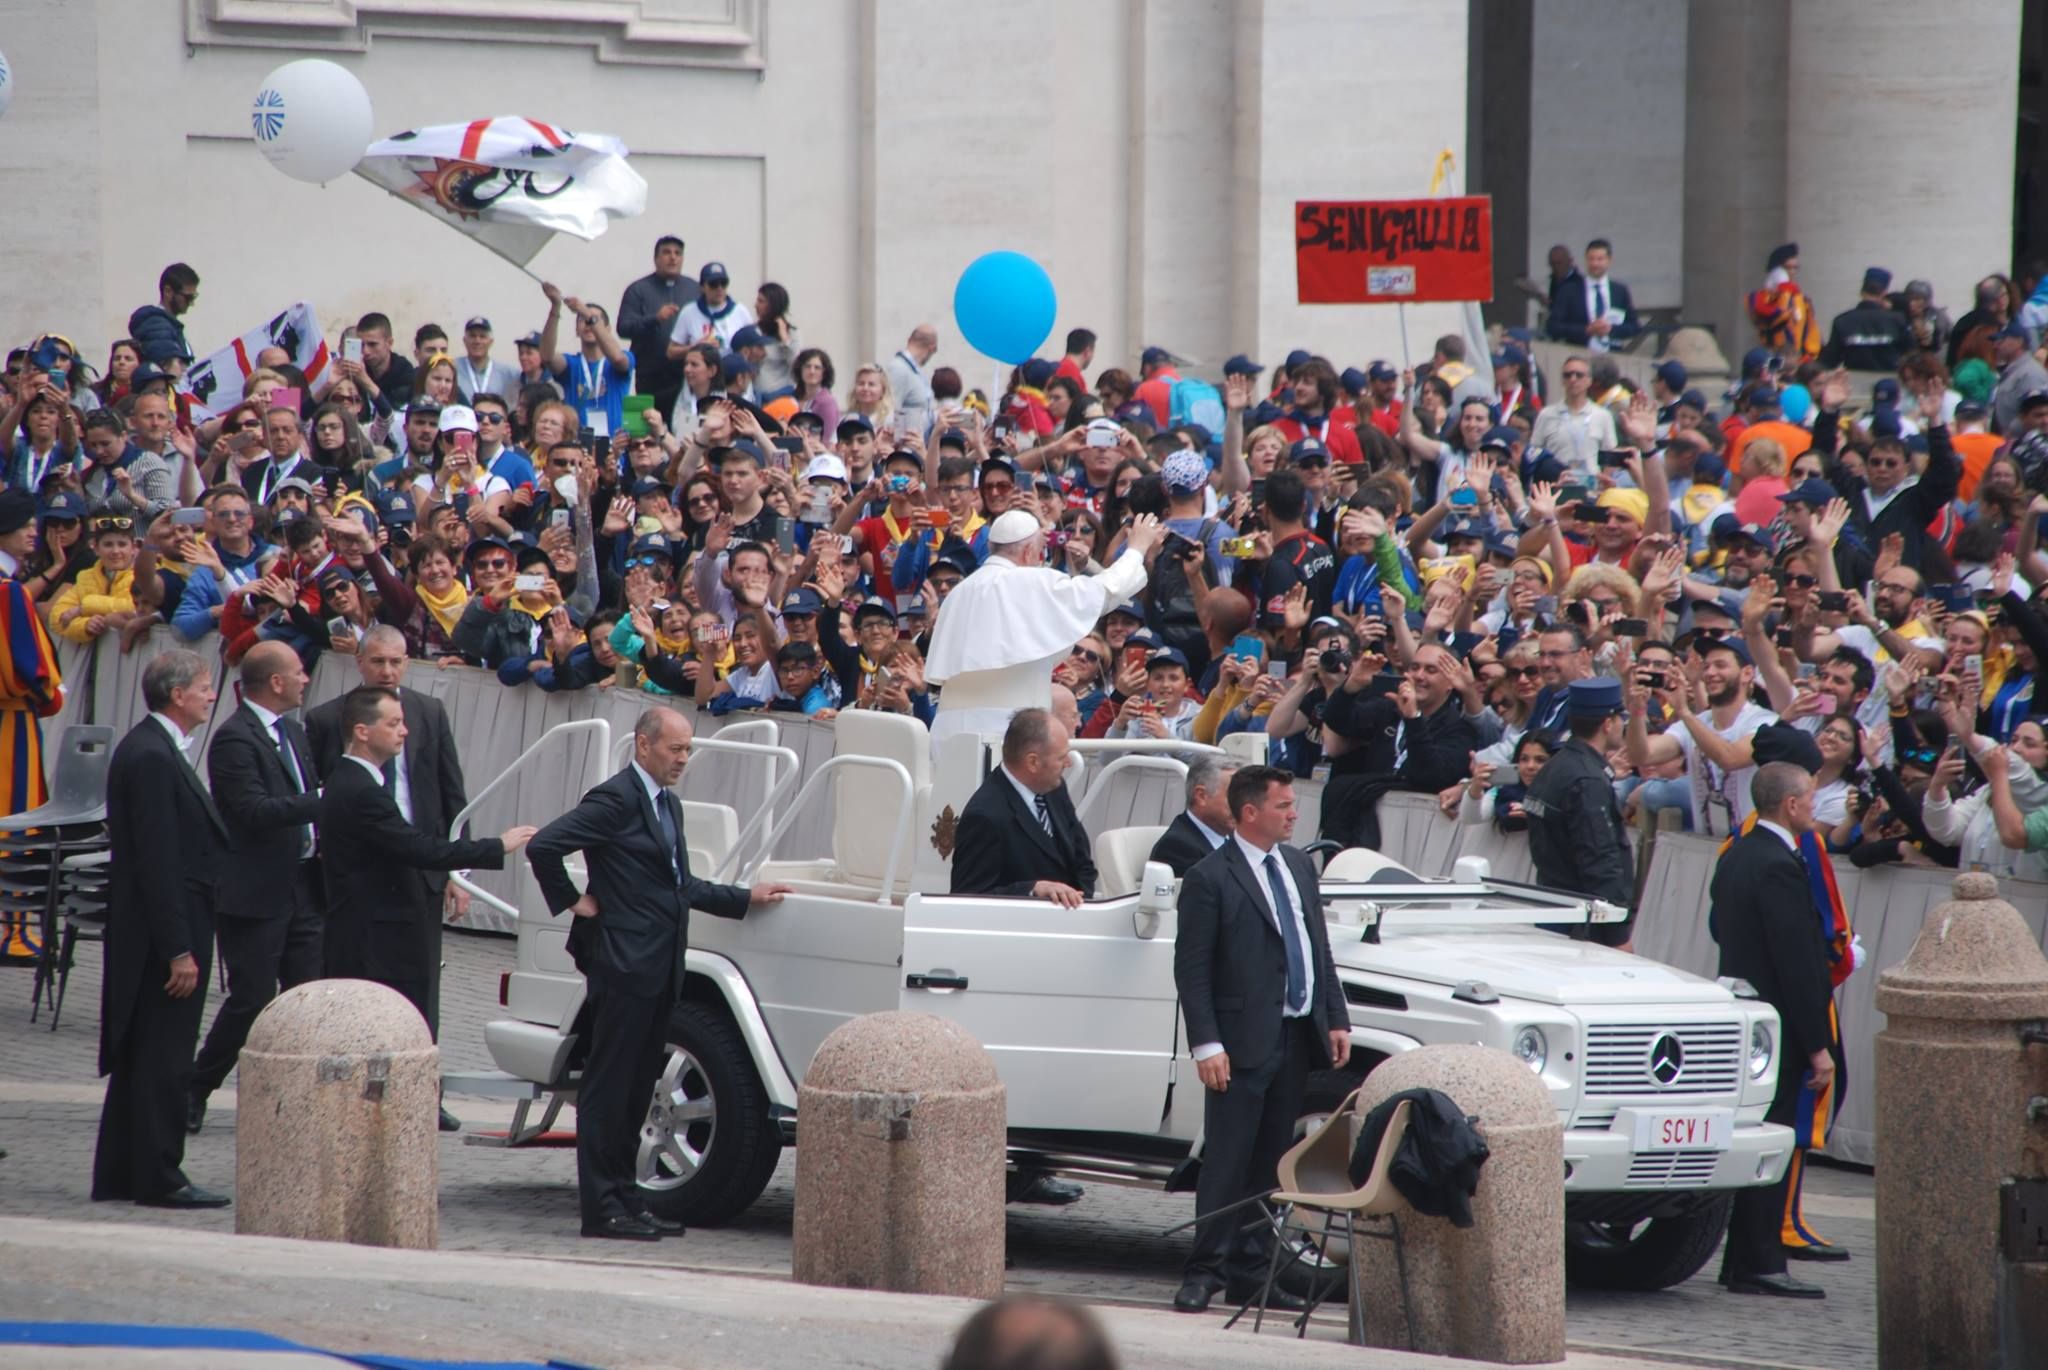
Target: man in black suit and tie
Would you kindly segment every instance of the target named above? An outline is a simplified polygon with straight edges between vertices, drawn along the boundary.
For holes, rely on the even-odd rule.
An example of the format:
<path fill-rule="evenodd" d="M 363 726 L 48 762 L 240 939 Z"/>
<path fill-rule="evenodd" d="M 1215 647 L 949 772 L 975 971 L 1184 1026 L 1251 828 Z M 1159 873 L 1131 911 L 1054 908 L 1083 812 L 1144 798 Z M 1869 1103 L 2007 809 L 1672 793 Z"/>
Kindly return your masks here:
<path fill-rule="evenodd" d="M 305 730 L 288 714 L 300 706 L 309 677 L 289 644 L 273 641 L 253 646 L 241 662 L 242 704 L 216 729 L 207 756 L 212 796 L 228 832 L 229 856 L 218 873 L 221 903 L 216 939 L 228 973 L 228 995 L 195 1060 L 187 1111 L 187 1131 L 197 1134 L 203 1124 L 208 1096 L 225 1081 L 256 1017 L 278 992 L 320 977 L 325 913 L 313 826 L 319 803 L 318 780 Z"/>
<path fill-rule="evenodd" d="M 1203 1152 L 1197 1191 L 1198 1227 L 1174 1308 L 1184 1312 L 1204 1312 L 1220 1287 L 1234 1303 L 1256 1297 L 1267 1267 L 1270 1231 L 1244 1228 L 1250 1215 L 1232 1206 L 1275 1186 L 1278 1160 L 1288 1146 L 1311 1070 L 1344 1067 L 1350 1055 L 1348 1010 L 1331 955 L 1315 869 L 1303 851 L 1288 845 L 1297 814 L 1292 773 L 1262 764 L 1239 769 L 1227 788 L 1236 824 L 1234 835 L 1187 872 L 1178 901 L 1175 979 L 1198 1073 L 1206 1089 Z M 1272 1297 L 1283 1307 L 1292 1302 L 1277 1289 Z"/>
<path fill-rule="evenodd" d="M 721 917 L 742 918 L 750 907 L 774 904 L 790 891 L 783 885 L 715 885 L 691 874 L 677 800 L 670 790 L 687 766 L 693 739 L 692 723 L 677 710 L 658 706 L 643 711 L 634 728 L 634 758 L 626 768 L 588 792 L 578 806 L 541 830 L 529 849 L 529 861 L 549 910 L 575 914 L 567 945 L 586 982 L 589 1045 L 577 1097 L 577 1152 L 582 1233 L 586 1237 L 650 1241 L 683 1232 L 682 1224 L 653 1215 L 637 1192 L 636 1151 L 653 1081 L 658 1077 L 673 1006 L 683 983 L 690 911 L 694 908 Z M 579 894 L 565 867 L 566 856 L 585 853 L 588 889 Z"/>
<path fill-rule="evenodd" d="M 1765 1121 L 1793 1126 L 1803 1088 L 1821 1094 L 1833 1081 L 1831 986 L 1827 952 L 1805 866 L 1797 848 L 1799 834 L 1813 828 L 1814 776 L 1790 761 L 1760 765 L 1750 785 L 1756 824 L 1721 856 L 1711 882 L 1709 926 L 1720 947 L 1718 975 L 1746 980 L 1781 1016 L 1777 1088 Z M 1824 1289 L 1788 1277 L 1781 1238 L 1791 1170 L 1777 1184 L 1738 1190 L 1727 1236 L 1721 1279 L 1731 1292 L 1811 1299 L 1825 1298 Z"/>
<path fill-rule="evenodd" d="M 129 732 L 113 753 L 108 776 L 107 815 L 111 854 L 99 1070 L 109 1077 L 94 1162 L 91 1198 L 177 1208 L 224 1208 L 229 1197 L 192 1186 L 182 1170 L 186 1100 L 210 967 L 218 890 L 229 835 L 186 756 L 194 735 L 211 715 L 215 694 L 211 671 L 197 653 L 180 649 L 162 653 L 144 668 L 141 690 L 150 714 Z"/>
<path fill-rule="evenodd" d="M 341 698 L 340 722 L 348 741 L 341 760 L 326 782 L 316 816 L 327 901 L 326 976 L 372 980 L 401 992 L 427 1019 L 440 959 L 440 903 L 426 877 L 428 872 L 464 868 L 498 869 L 537 829 L 517 825 L 496 838 L 459 840 L 427 834 L 404 818 L 391 791 L 389 763 L 404 750 L 407 734 L 405 716 L 396 691 L 361 685 Z"/>
<path fill-rule="evenodd" d="M 1604 352 L 1640 334 L 1642 325 L 1634 310 L 1629 287 L 1609 275 L 1613 250 L 1608 240 L 1599 237 L 1588 243 L 1584 254 L 1584 272 L 1574 271 L 1552 289 L 1552 308 L 1545 322 L 1550 338 Z"/>
<path fill-rule="evenodd" d="M 1204 755 L 1189 763 L 1185 784 L 1185 806 L 1154 845 L 1149 860 L 1166 863 L 1177 877 L 1184 877 L 1192 867 L 1226 842 L 1235 825 L 1229 812 L 1228 785 L 1237 768 L 1236 761 Z"/>
<path fill-rule="evenodd" d="M 1001 761 L 966 804 L 956 829 L 950 888 L 954 894 L 984 894 L 1045 899 L 1071 909 L 1093 895 L 1097 878 L 1090 841 L 1063 781 L 1072 741 L 1066 729 L 1043 708 L 1026 708 L 1012 716 L 1004 736 Z"/>
<path fill-rule="evenodd" d="M 386 624 L 365 632 L 355 653 L 362 685 L 395 691 L 403 709 L 406 733 L 404 748 L 386 764 L 387 784 L 402 817 L 430 839 L 446 839 L 454 818 L 468 803 L 450 721 L 439 700 L 401 685 L 408 661 L 404 634 Z M 323 783 L 336 773 L 348 741 L 341 721 L 342 699 L 334 699 L 307 712 L 306 730 Z M 457 921 L 468 911 L 468 894 L 448 883 L 446 869 L 438 868 L 422 872 L 439 907 L 442 903 Z M 433 934 L 435 946 L 423 1013 L 437 1040 L 440 977 L 439 922 L 436 918 Z M 443 1111 L 442 1130 L 454 1130 L 456 1120 Z"/>

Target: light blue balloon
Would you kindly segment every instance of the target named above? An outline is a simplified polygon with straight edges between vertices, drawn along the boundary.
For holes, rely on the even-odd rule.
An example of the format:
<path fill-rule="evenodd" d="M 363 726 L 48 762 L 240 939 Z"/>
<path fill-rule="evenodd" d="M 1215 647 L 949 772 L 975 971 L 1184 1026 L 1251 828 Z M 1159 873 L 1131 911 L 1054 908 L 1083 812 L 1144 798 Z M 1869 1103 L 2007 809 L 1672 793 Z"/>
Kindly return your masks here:
<path fill-rule="evenodd" d="M 1014 366 L 1031 358 L 1051 333 L 1058 308 L 1054 289 L 1048 274 L 1035 260 L 1013 251 L 995 251 L 975 259 L 961 275 L 954 294 L 955 321 L 962 335 L 977 352 Z"/>
<path fill-rule="evenodd" d="M 1812 395 L 1805 386 L 1793 384 L 1784 388 L 1779 395 L 1781 412 L 1785 420 L 1794 424 L 1804 424 L 1813 407 Z"/>

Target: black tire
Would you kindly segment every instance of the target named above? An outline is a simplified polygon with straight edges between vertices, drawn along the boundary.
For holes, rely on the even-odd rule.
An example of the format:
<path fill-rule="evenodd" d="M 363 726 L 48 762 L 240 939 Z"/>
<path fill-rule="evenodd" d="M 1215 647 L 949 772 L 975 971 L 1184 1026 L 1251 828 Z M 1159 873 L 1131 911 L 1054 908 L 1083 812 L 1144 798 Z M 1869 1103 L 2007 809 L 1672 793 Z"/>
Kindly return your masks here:
<path fill-rule="evenodd" d="M 751 1205 L 770 1180 L 782 1154 L 779 1132 L 769 1116 L 767 1095 L 740 1032 L 720 1007 L 687 1001 L 678 1003 L 672 1013 L 663 1076 L 654 1086 L 658 1096 L 666 1083 L 685 1101 L 678 1107 L 653 1099 L 639 1154 L 641 1198 L 661 1217 L 690 1224 L 711 1225 L 733 1217 Z"/>
<path fill-rule="evenodd" d="M 1673 1287 L 1693 1277 L 1718 1250 L 1730 1220 L 1734 1195 L 1721 1195 L 1691 1212 L 1676 1217 L 1656 1218 L 1634 1224 L 1568 1223 L 1566 1231 L 1566 1272 L 1569 1281 L 1589 1288 L 1645 1292 Z"/>

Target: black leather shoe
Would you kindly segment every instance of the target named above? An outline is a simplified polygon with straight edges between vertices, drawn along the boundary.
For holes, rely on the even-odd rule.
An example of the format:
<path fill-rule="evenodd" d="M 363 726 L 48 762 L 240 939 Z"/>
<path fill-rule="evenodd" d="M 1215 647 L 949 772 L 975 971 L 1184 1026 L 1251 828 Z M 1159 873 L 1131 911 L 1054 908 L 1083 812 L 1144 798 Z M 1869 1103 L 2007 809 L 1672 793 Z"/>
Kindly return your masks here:
<path fill-rule="evenodd" d="M 1176 1312 L 1197 1313 L 1206 1312 L 1217 1289 L 1214 1283 L 1200 1276 L 1189 1276 L 1183 1283 L 1173 1298 L 1172 1305 Z"/>
<path fill-rule="evenodd" d="M 228 1207 L 231 1203 L 230 1196 L 198 1188 L 188 1183 L 179 1189 L 154 1198 L 140 1199 L 134 1201 L 140 1206 L 171 1209 L 214 1209 Z"/>
<path fill-rule="evenodd" d="M 443 1132 L 455 1132 L 460 1130 L 461 1122 L 443 1106 L 439 1111 L 439 1118 L 438 1122 L 439 1130 Z"/>
<path fill-rule="evenodd" d="M 1851 1253 L 1844 1247 L 1826 1243 L 1783 1247 L 1783 1253 L 1788 1260 L 1819 1262 L 1843 1262 L 1851 1260 Z"/>
<path fill-rule="evenodd" d="M 1082 1186 L 1057 1179 L 1045 1171 L 1017 1172 L 1009 1178 L 1006 1187 L 1006 1202 L 1058 1206 L 1070 1205 L 1082 1198 L 1085 1192 Z"/>
<path fill-rule="evenodd" d="M 1281 1287 L 1276 1283 L 1265 1300 L 1268 1311 L 1300 1311 L 1306 1306 L 1305 1301 Z M 1226 1300 L 1233 1305 L 1256 1304 L 1259 1298 L 1261 1285 L 1231 1286 L 1226 1289 Z"/>
<path fill-rule="evenodd" d="M 642 1223 L 653 1228 L 664 1236 L 683 1236 L 686 1231 L 686 1226 L 683 1222 L 665 1218 L 643 1207 L 633 1215 Z"/>
<path fill-rule="evenodd" d="M 198 1135 L 202 1130 L 207 1110 L 207 1098 L 195 1095 L 188 1098 L 185 1120 L 185 1129 L 189 1135 Z"/>
<path fill-rule="evenodd" d="M 1764 1295 L 1798 1299 L 1825 1299 L 1826 1291 L 1820 1287 L 1795 1280 L 1784 1274 L 1767 1274 L 1747 1277 L 1732 1277 L 1725 1283 L 1730 1293 Z"/>
<path fill-rule="evenodd" d="M 662 1234 L 658 1229 L 644 1222 L 636 1215 L 618 1215 L 607 1219 L 595 1226 L 587 1224 L 581 1228 L 582 1237 L 651 1242 L 660 1240 Z"/>

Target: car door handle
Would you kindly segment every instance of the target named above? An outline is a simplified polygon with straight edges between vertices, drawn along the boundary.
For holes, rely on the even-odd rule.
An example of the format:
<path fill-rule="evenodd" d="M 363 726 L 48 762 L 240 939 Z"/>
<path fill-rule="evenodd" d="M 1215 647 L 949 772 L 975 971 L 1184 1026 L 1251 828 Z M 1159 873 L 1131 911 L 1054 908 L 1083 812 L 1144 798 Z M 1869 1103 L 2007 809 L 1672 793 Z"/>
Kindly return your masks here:
<path fill-rule="evenodd" d="M 914 989 L 924 989 L 940 991 L 965 990 L 969 984 L 969 977 L 941 969 L 923 973 L 912 973 L 906 976 L 906 987 Z"/>

